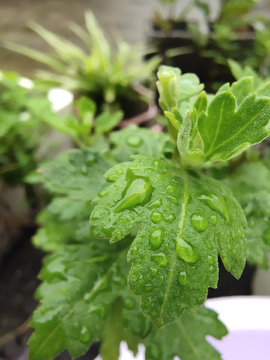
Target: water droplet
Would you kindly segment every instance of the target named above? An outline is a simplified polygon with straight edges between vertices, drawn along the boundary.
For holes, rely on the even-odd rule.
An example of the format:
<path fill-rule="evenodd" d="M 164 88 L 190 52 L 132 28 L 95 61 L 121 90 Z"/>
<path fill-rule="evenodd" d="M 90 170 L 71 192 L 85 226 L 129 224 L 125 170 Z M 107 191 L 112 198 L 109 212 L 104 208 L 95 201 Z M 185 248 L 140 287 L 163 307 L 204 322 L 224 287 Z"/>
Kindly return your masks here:
<path fill-rule="evenodd" d="M 85 175 L 88 173 L 88 170 L 85 164 L 83 167 L 82 165 L 81 172 L 84 176 Z"/>
<path fill-rule="evenodd" d="M 166 199 L 172 203 L 175 204 L 179 203 L 178 202 L 176 198 L 172 196 L 166 196 Z"/>
<path fill-rule="evenodd" d="M 96 161 L 96 159 L 94 155 L 92 154 L 88 154 L 86 161 L 86 165 L 89 166 L 93 165 Z"/>
<path fill-rule="evenodd" d="M 149 205 L 148 207 L 149 209 L 158 208 L 162 205 L 162 201 L 160 197 L 159 199 L 158 199 L 154 201 L 150 204 Z"/>
<path fill-rule="evenodd" d="M 199 196 L 199 200 L 200 200 L 207 205 L 213 210 L 215 211 L 223 217 L 223 218 L 228 219 L 228 211 L 225 204 L 218 196 L 213 194 L 209 192 L 206 193 Z"/>
<path fill-rule="evenodd" d="M 152 284 L 146 284 L 145 287 L 145 291 L 149 292 L 150 291 L 152 290 L 153 286 Z"/>
<path fill-rule="evenodd" d="M 164 213 L 168 214 L 173 210 L 170 208 L 166 208 L 164 211 Z"/>
<path fill-rule="evenodd" d="M 208 254 L 208 258 L 207 261 L 209 265 L 210 265 L 214 264 L 215 260 L 213 256 L 209 255 Z"/>
<path fill-rule="evenodd" d="M 169 193 L 173 193 L 175 191 L 175 187 L 172 185 L 168 185 L 166 188 L 166 192 Z"/>
<path fill-rule="evenodd" d="M 130 136 L 129 138 L 128 136 L 127 143 L 128 145 L 134 147 L 138 147 L 142 144 L 143 140 L 139 137 L 135 136 Z"/>
<path fill-rule="evenodd" d="M 128 220 L 126 217 L 122 216 L 121 217 L 120 215 L 119 220 L 121 223 L 126 223 Z"/>
<path fill-rule="evenodd" d="M 158 167 L 158 169 L 162 167 L 162 164 L 160 160 L 155 160 L 153 164 L 157 169 Z"/>
<path fill-rule="evenodd" d="M 232 247 L 230 243 L 227 244 L 228 249 L 232 249 Z"/>
<path fill-rule="evenodd" d="M 149 306 L 150 308 L 151 303 L 152 303 L 150 299 L 146 299 L 143 303 L 144 307 L 148 308 Z"/>
<path fill-rule="evenodd" d="M 120 169 L 115 172 L 119 175 L 122 175 L 124 173 L 123 169 Z"/>
<path fill-rule="evenodd" d="M 211 218 L 211 222 L 214 227 L 216 225 L 218 221 L 218 217 L 216 215 L 212 215 Z"/>
<path fill-rule="evenodd" d="M 161 246 L 164 240 L 164 230 L 165 229 L 161 228 L 153 231 L 152 232 L 149 239 L 152 249 L 156 250 L 157 249 Z"/>
<path fill-rule="evenodd" d="M 155 277 L 157 275 L 158 271 L 159 270 L 155 268 L 151 268 L 150 271 L 151 276 Z"/>
<path fill-rule="evenodd" d="M 186 285 L 187 281 L 187 276 L 186 271 L 182 271 L 181 273 L 180 271 L 179 280 L 180 285 Z"/>
<path fill-rule="evenodd" d="M 105 197 L 106 196 L 108 192 L 106 188 L 105 190 L 102 190 L 102 191 L 98 193 L 98 197 Z"/>
<path fill-rule="evenodd" d="M 160 285 L 164 283 L 165 279 L 163 275 L 162 274 L 159 278 L 159 283 Z"/>
<path fill-rule="evenodd" d="M 133 209 L 136 205 L 141 205 L 148 201 L 153 191 L 153 189 L 150 182 L 145 179 L 139 178 L 133 181 L 129 182 L 128 183 L 122 194 L 122 199 L 117 203 L 117 207 L 115 208 L 114 213 L 117 213 L 127 209 Z"/>
<path fill-rule="evenodd" d="M 73 329 L 75 330 L 79 329 L 80 325 L 79 322 L 75 322 L 72 326 Z"/>
<path fill-rule="evenodd" d="M 84 326 L 81 331 L 79 338 L 80 341 L 84 343 L 86 343 L 90 342 L 90 341 L 92 337 L 92 336 L 89 330 Z"/>
<path fill-rule="evenodd" d="M 165 218 L 165 220 L 167 223 L 171 223 L 176 219 L 175 215 L 172 214 L 170 215 L 169 216 Z"/>
<path fill-rule="evenodd" d="M 119 179 L 119 177 L 117 175 L 113 174 L 108 176 L 107 175 L 106 180 L 109 182 L 113 182 Z"/>
<path fill-rule="evenodd" d="M 193 226 L 197 232 L 201 232 L 205 231 L 208 225 L 208 221 L 206 217 L 204 215 L 197 213 L 193 213 L 191 217 L 191 222 Z"/>
<path fill-rule="evenodd" d="M 96 207 L 94 211 L 93 211 L 91 216 L 92 220 L 99 220 L 100 218 L 104 218 L 109 215 L 109 211 L 108 210 L 104 210 L 103 208 Z"/>
<path fill-rule="evenodd" d="M 124 303 L 124 307 L 129 310 L 133 309 L 135 305 L 135 300 L 131 297 L 127 297 L 126 299 L 125 297 Z"/>
<path fill-rule="evenodd" d="M 199 259 L 199 252 L 187 243 L 187 242 L 180 238 L 178 238 L 177 241 L 176 246 L 176 250 L 178 257 L 182 259 L 187 263 L 196 263 Z"/>
<path fill-rule="evenodd" d="M 137 255 L 138 254 L 138 250 L 137 246 L 132 245 L 131 249 L 130 252 L 131 250 L 131 255 Z"/>
<path fill-rule="evenodd" d="M 140 284 L 143 284 L 144 282 L 143 276 L 141 274 L 138 278 L 137 282 Z"/>
<path fill-rule="evenodd" d="M 169 261 L 169 257 L 168 257 L 163 253 L 159 253 L 151 256 L 151 260 L 152 260 L 164 267 L 166 267 L 168 265 Z"/>
<path fill-rule="evenodd" d="M 91 307 L 89 312 L 95 314 L 101 318 L 104 319 L 106 318 L 108 310 L 106 306 L 102 305 L 94 305 Z"/>
<path fill-rule="evenodd" d="M 154 223 L 160 222 L 163 218 L 163 216 L 160 212 L 156 211 L 155 211 L 151 214 L 151 218 Z"/>

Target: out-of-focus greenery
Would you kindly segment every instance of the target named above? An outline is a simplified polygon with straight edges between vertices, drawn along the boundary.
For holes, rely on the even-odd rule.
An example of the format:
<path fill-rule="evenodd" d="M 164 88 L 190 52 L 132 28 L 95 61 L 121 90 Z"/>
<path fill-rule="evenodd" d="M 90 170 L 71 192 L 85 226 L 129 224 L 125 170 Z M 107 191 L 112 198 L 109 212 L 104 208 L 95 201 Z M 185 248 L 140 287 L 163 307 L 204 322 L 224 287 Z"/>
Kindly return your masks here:
<path fill-rule="evenodd" d="M 153 56 L 150 60 L 144 61 L 144 57 L 153 50 L 141 44 L 131 45 L 116 39 L 116 47 L 115 51 L 110 45 L 98 23 L 94 16 L 90 11 L 85 14 L 85 20 L 86 30 L 76 24 L 72 24 L 70 28 L 80 39 L 84 43 L 84 47 L 80 47 L 72 43 L 68 40 L 49 31 L 37 24 L 32 24 L 31 28 L 52 46 L 53 53 L 49 55 L 25 47 L 17 44 L 5 44 L 8 48 L 32 58 L 49 66 L 54 71 L 38 71 L 38 78 L 47 84 L 60 86 L 77 94 L 87 96 L 91 98 L 100 105 L 113 105 L 114 108 L 121 108 L 121 104 L 125 103 L 129 99 L 135 99 L 143 96 L 145 101 L 150 101 L 152 92 L 144 91 L 144 95 L 139 95 L 135 88 L 142 85 L 153 89 L 155 80 L 154 72 L 159 64 L 161 60 L 158 56 Z"/>
<path fill-rule="evenodd" d="M 24 176 L 37 167 L 38 162 L 37 155 L 37 151 L 40 145 L 42 135 L 46 132 L 47 128 L 42 120 L 51 115 L 51 104 L 44 94 L 38 94 L 32 87 L 35 85 L 28 79 L 22 78 L 14 73 L 4 72 L 0 72 L 0 178 L 11 185 L 17 185 L 22 184 Z"/>

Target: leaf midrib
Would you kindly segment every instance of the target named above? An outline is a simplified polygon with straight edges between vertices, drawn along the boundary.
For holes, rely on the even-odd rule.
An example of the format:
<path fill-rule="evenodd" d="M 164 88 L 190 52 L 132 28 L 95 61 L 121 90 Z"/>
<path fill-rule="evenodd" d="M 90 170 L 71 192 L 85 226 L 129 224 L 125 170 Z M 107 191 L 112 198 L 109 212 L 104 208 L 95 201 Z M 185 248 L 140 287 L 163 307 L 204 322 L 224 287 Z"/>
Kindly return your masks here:
<path fill-rule="evenodd" d="M 178 226 L 178 236 L 180 236 L 183 234 L 183 230 L 187 212 L 188 199 L 189 193 L 188 182 L 187 175 L 183 173 L 184 193 L 184 197 L 182 205 L 181 217 Z M 174 275 L 174 270 L 177 260 L 177 253 L 175 249 L 175 256 L 171 267 L 172 271 L 171 270 L 170 275 L 168 280 L 166 289 L 164 299 L 161 310 L 160 317 L 160 324 L 164 324 L 163 319 L 164 312 L 166 304 L 172 283 Z"/>

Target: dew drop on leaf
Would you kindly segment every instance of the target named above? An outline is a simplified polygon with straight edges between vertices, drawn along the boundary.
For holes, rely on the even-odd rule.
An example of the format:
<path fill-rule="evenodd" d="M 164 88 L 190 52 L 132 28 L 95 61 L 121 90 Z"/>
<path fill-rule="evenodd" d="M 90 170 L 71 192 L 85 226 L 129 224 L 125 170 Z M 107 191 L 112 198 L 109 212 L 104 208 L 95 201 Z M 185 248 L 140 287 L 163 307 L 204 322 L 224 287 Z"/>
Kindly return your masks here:
<path fill-rule="evenodd" d="M 128 145 L 134 147 L 138 147 L 142 144 L 143 140 L 139 137 L 135 136 L 130 136 L 129 138 L 128 136 L 127 143 Z"/>
<path fill-rule="evenodd" d="M 166 199 L 171 202 L 171 203 L 176 204 L 178 203 L 177 198 L 176 198 L 172 196 L 166 196 Z"/>
<path fill-rule="evenodd" d="M 151 214 L 151 218 L 154 223 L 161 222 L 159 221 L 163 220 L 163 216 L 160 212 L 156 211 L 155 211 Z"/>
<path fill-rule="evenodd" d="M 153 164 L 155 167 L 159 169 L 160 167 L 161 169 L 162 164 L 160 160 L 155 160 Z"/>
<path fill-rule="evenodd" d="M 208 258 L 207 261 L 209 265 L 210 265 L 214 264 L 215 260 L 213 256 L 209 255 L 208 254 Z"/>
<path fill-rule="evenodd" d="M 119 220 L 121 223 L 126 223 L 128 220 L 126 217 L 122 216 L 121 217 L 120 215 Z"/>
<path fill-rule="evenodd" d="M 194 213 L 193 215 L 192 213 L 191 220 L 192 226 L 194 227 L 197 232 L 201 232 L 205 231 L 208 225 L 208 221 L 206 217 L 203 215 L 198 213 Z"/>
<path fill-rule="evenodd" d="M 145 291 L 149 291 L 148 292 L 152 290 L 153 286 L 152 284 L 146 284 L 145 287 Z"/>
<path fill-rule="evenodd" d="M 159 284 L 163 284 L 165 280 L 163 275 L 162 274 L 159 278 Z"/>
<path fill-rule="evenodd" d="M 122 175 L 124 171 L 122 170 L 124 169 L 120 169 L 115 172 L 119 175 Z"/>
<path fill-rule="evenodd" d="M 135 206 L 143 204 L 144 202 L 148 200 L 151 195 L 153 191 L 153 190 L 151 186 L 151 182 L 147 182 L 146 179 L 139 178 L 137 179 L 136 179 L 130 183 L 128 183 L 122 194 L 122 199 L 118 202 L 117 206 L 114 210 L 114 213 L 117 213 L 123 211 L 127 209 L 133 209 Z"/>
<path fill-rule="evenodd" d="M 186 271 L 182 271 L 181 273 L 180 271 L 179 280 L 180 285 L 186 285 L 187 281 L 187 276 Z"/>
<path fill-rule="evenodd" d="M 168 265 L 169 261 L 169 257 L 168 257 L 163 253 L 159 253 L 151 256 L 151 260 L 152 260 L 157 263 L 163 267 L 166 267 Z"/>
<path fill-rule="evenodd" d="M 92 336 L 89 330 L 84 326 L 83 327 L 80 334 L 79 339 L 81 342 L 86 343 L 90 342 L 90 341 L 92 337 Z"/>
<path fill-rule="evenodd" d="M 172 185 L 168 185 L 166 188 L 166 192 L 169 193 L 173 193 L 175 189 L 176 188 Z"/>
<path fill-rule="evenodd" d="M 176 248 L 177 256 L 183 260 L 187 263 L 196 263 L 199 259 L 199 252 L 187 243 L 187 242 L 180 238 L 177 239 Z"/>
<path fill-rule="evenodd" d="M 102 191 L 98 193 L 98 197 L 102 197 L 101 198 L 106 196 L 108 192 L 106 188 L 105 190 L 102 190 Z"/>
<path fill-rule="evenodd" d="M 158 269 L 154 268 L 151 268 L 150 271 L 151 276 L 155 277 L 157 275 Z"/>
<path fill-rule="evenodd" d="M 159 208 L 162 204 L 162 202 L 161 198 L 158 199 L 149 204 L 148 208 L 151 209 L 155 208 Z"/>
<path fill-rule="evenodd" d="M 175 215 L 172 214 L 170 215 L 169 216 L 165 218 L 165 220 L 167 223 L 171 223 L 176 219 Z"/>
<path fill-rule="evenodd" d="M 155 230 L 151 233 L 149 241 L 152 248 L 154 250 L 158 249 L 163 243 L 164 241 L 164 229 L 162 228 L 160 228 Z"/>
<path fill-rule="evenodd" d="M 113 182 L 119 179 L 118 175 L 113 174 L 108 176 L 107 176 L 106 180 L 109 182 Z"/>
<path fill-rule="evenodd" d="M 141 274 L 138 278 L 137 282 L 140 284 L 143 284 L 144 282 L 143 276 Z"/>
<path fill-rule="evenodd" d="M 150 299 L 146 299 L 144 302 L 144 307 L 147 307 L 145 308 L 150 307 L 151 303 L 152 303 Z"/>
<path fill-rule="evenodd" d="M 211 217 L 211 221 L 212 225 L 216 226 L 214 225 L 216 225 L 218 221 L 218 217 L 216 215 L 212 215 Z"/>
<path fill-rule="evenodd" d="M 220 214 L 223 218 L 228 219 L 228 212 L 226 207 L 224 203 L 215 195 L 209 192 L 207 192 L 199 196 L 199 200 L 200 200 L 208 206 L 213 210 Z"/>
<path fill-rule="evenodd" d="M 79 329 L 80 325 L 79 326 L 79 322 L 75 322 L 72 327 L 75 331 L 76 330 Z"/>
<path fill-rule="evenodd" d="M 125 308 L 129 310 L 133 309 L 135 305 L 135 302 L 133 298 L 131 297 L 127 297 L 126 299 L 125 297 L 124 304 L 124 308 Z"/>

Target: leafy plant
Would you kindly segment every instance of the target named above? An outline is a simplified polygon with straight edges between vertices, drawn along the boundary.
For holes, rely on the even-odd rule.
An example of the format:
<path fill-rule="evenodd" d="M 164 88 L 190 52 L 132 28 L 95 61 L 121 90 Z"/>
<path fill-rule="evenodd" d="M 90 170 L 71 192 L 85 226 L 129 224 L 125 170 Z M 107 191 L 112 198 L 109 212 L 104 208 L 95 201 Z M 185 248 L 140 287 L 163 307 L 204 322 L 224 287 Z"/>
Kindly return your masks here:
<path fill-rule="evenodd" d="M 267 267 L 265 253 L 269 251 L 269 157 L 261 161 L 250 147 L 266 138 L 269 134 L 270 102 L 267 83 L 256 93 L 252 77 L 245 77 L 232 84 L 224 84 L 213 97 L 207 94 L 194 74 L 181 75 L 180 69 L 161 67 L 158 73 L 159 82 L 160 104 L 167 118 L 169 134 L 155 134 L 149 129 L 129 128 L 109 134 L 110 149 L 100 154 L 91 148 L 73 149 L 41 167 L 39 173 L 44 184 L 56 196 L 39 217 L 43 223 L 34 240 L 37 246 L 52 252 L 46 259 L 40 275 L 43 282 L 36 294 L 42 305 L 36 310 L 30 324 L 35 330 L 30 340 L 30 360 L 52 359 L 63 350 L 67 348 L 73 358 L 83 354 L 94 341 L 101 341 L 101 353 L 104 360 L 118 358 L 120 341 L 125 340 L 132 351 L 136 354 L 138 342 L 146 346 L 146 360 L 166 360 L 179 355 L 183 360 L 204 359 L 220 359 L 220 355 L 206 342 L 205 336 L 210 335 L 220 339 L 227 332 L 215 313 L 203 307 L 208 287 L 217 287 L 219 255 L 226 269 L 237 278 L 241 276 L 246 260 Z M 260 181 L 254 180 L 255 175 L 260 173 Z M 88 218 L 91 213 L 89 236 Z M 112 184 L 108 188 L 106 181 Z"/>
<path fill-rule="evenodd" d="M 45 29 L 37 24 L 32 24 L 31 28 L 47 42 L 51 46 L 53 51 L 52 55 L 48 55 L 25 47 L 17 44 L 6 44 L 5 46 L 10 49 L 30 57 L 50 67 L 55 72 L 43 71 L 39 71 L 38 78 L 46 83 L 56 85 L 72 91 L 81 96 L 85 96 L 89 97 L 99 104 L 101 108 L 109 105 L 115 108 L 123 108 L 127 103 L 142 99 L 150 103 L 152 94 L 147 89 L 143 90 L 143 95 L 140 95 L 136 87 L 144 85 L 151 88 L 154 84 L 154 72 L 159 64 L 161 59 L 157 56 L 153 57 L 150 60 L 144 61 L 145 55 L 152 50 L 141 44 L 131 46 L 122 41 L 117 41 L 117 52 L 113 51 L 108 41 L 105 37 L 94 16 L 90 11 L 85 14 L 85 23 L 87 31 L 75 24 L 71 24 L 70 28 L 83 42 L 87 49 L 87 51 L 65 39 Z"/>
<path fill-rule="evenodd" d="M 0 137 L 0 178 L 11 185 L 22 185 L 24 176 L 38 166 L 38 160 L 36 154 L 40 146 L 40 139 L 47 129 L 44 125 L 44 119 L 52 116 L 51 108 L 51 104 L 45 96 L 40 94 L 33 89 L 26 88 L 33 85 L 30 80 L 24 79 L 14 73 L 0 72 L 0 118 L 1 122 Z"/>

